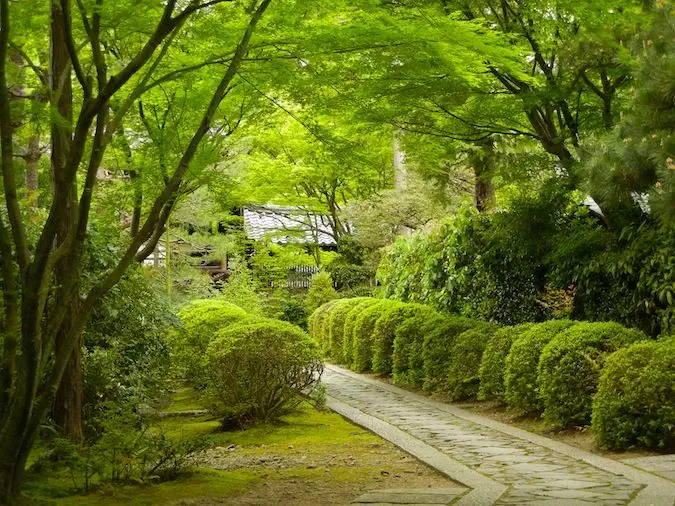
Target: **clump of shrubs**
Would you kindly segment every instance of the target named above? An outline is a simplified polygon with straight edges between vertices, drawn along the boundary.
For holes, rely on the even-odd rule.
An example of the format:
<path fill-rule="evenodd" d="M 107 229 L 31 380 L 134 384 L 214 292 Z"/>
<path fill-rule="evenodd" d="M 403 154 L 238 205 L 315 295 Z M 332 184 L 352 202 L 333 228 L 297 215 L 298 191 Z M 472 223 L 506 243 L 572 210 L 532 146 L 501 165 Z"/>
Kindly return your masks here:
<path fill-rule="evenodd" d="M 591 419 L 592 398 L 597 389 L 600 372 L 608 355 L 632 343 L 647 338 L 642 332 L 626 328 L 617 323 L 609 322 L 600 323 L 580 323 L 558 334 L 543 350 L 539 365 L 538 379 L 540 394 L 544 404 L 544 418 L 556 426 L 562 427 L 587 424 Z"/>
<path fill-rule="evenodd" d="M 393 380 L 396 384 L 420 387 L 424 384 L 424 365 L 423 352 L 424 336 L 428 334 L 436 327 L 442 324 L 444 318 L 431 308 L 425 306 L 416 315 L 406 320 L 396 328 L 393 349 Z"/>
<path fill-rule="evenodd" d="M 236 325 L 221 331 L 208 347 L 206 372 L 208 379 L 207 391 L 213 410 L 221 418 L 223 428 L 241 427 L 254 422 L 262 422 L 274 420 L 296 407 L 302 401 L 301 394 L 308 394 L 316 387 L 323 369 L 318 345 L 297 327 L 281 321 L 268 320 L 242 325 Z"/>
<path fill-rule="evenodd" d="M 397 304 L 387 308 L 376 322 L 373 333 L 373 341 L 374 339 L 372 367 L 373 371 L 383 374 L 391 375 L 393 366 L 394 343 L 396 332 L 399 326 L 409 319 L 423 312 L 424 306 L 417 304 Z"/>
<path fill-rule="evenodd" d="M 345 363 L 344 331 L 346 318 L 349 313 L 353 309 L 366 299 L 362 298 L 348 298 L 338 300 L 332 307 L 328 317 L 328 353 L 337 363 Z"/>
<path fill-rule="evenodd" d="M 505 361 L 504 381 L 505 387 L 505 398 L 508 406 L 514 408 L 522 413 L 539 413 L 543 411 L 543 404 L 539 395 L 538 376 L 538 367 L 541 354 L 544 348 L 556 335 L 572 326 L 575 322 L 568 320 L 554 320 L 535 325 L 520 335 L 514 342 Z"/>
<path fill-rule="evenodd" d="M 346 314 L 342 333 L 343 335 L 343 351 L 344 363 L 349 366 L 353 365 L 354 356 L 353 352 L 354 346 L 354 328 L 357 320 L 361 313 L 373 305 L 378 303 L 380 299 L 370 298 L 365 298 L 358 303 Z"/>
<path fill-rule="evenodd" d="M 670 340 L 638 342 L 609 356 L 601 374 L 597 392 L 593 401 L 592 426 L 598 442 L 601 446 L 612 449 L 623 449 L 639 446 L 650 448 L 671 448 L 675 446 L 675 340 Z"/>
<path fill-rule="evenodd" d="M 204 387 L 203 364 L 201 359 L 205 354 L 211 341 L 219 330 L 250 317 L 248 313 L 239 307 L 222 299 L 199 299 L 190 302 L 181 309 L 178 314 L 183 324 L 172 340 L 174 369 L 178 371 L 179 376 L 185 380 L 193 387 L 200 388 Z"/>
<path fill-rule="evenodd" d="M 493 326 L 484 325 L 468 330 L 460 334 L 456 339 L 451 351 L 450 363 L 444 388 L 450 400 L 455 401 L 468 399 L 476 397 L 479 389 L 479 372 L 482 356 L 490 338 L 495 330 Z"/>
<path fill-rule="evenodd" d="M 354 324 L 352 336 L 353 348 L 353 359 L 352 366 L 356 371 L 361 372 L 370 371 L 372 366 L 373 346 L 373 334 L 375 326 L 383 311 L 400 303 L 386 299 L 382 299 L 375 304 L 367 308 L 358 315 Z"/>
<path fill-rule="evenodd" d="M 478 394 L 479 400 L 496 400 L 501 402 L 505 402 L 505 389 L 504 380 L 506 359 L 509 354 L 513 342 L 518 338 L 526 331 L 532 328 L 533 324 L 528 323 L 515 326 L 511 326 L 500 328 L 492 335 L 485 348 L 482 358 L 479 372 L 480 382 L 480 388 Z"/>

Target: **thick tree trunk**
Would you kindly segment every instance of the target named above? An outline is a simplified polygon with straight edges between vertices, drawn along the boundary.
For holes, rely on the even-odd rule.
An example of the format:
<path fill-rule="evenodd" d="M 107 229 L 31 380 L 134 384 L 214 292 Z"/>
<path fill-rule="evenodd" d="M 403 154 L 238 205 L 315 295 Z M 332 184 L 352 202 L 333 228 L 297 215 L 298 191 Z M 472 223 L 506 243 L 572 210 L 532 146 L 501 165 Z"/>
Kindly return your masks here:
<path fill-rule="evenodd" d="M 38 206 L 38 194 L 39 184 L 38 175 L 39 161 L 41 157 L 39 142 L 39 133 L 35 133 L 29 138 L 28 145 L 28 149 L 24 158 L 26 162 L 26 170 L 25 181 L 28 194 L 29 205 L 35 210 Z"/>
<path fill-rule="evenodd" d="M 54 421 L 59 428 L 61 435 L 79 443 L 82 438 L 82 361 L 81 346 L 75 346 L 73 353 L 56 395 L 52 414 Z M 51 67 L 51 85 L 53 96 L 58 97 L 56 108 L 62 118 L 66 119 L 68 124 L 72 123 L 72 87 L 70 75 L 70 61 L 66 43 L 65 16 L 56 0 L 52 0 L 51 33 L 52 44 Z M 58 226 L 57 235 L 57 246 L 61 244 L 73 230 L 77 214 L 77 192 L 76 183 L 67 186 L 62 183 L 62 177 L 72 141 L 70 129 L 57 122 L 52 124 L 51 139 L 52 150 L 51 155 L 52 176 L 54 181 L 55 198 L 65 199 L 66 211 Z M 72 324 L 78 313 L 77 296 L 71 298 L 70 294 L 78 292 L 77 277 L 72 275 L 71 258 L 64 258 L 55 268 L 57 285 L 56 302 L 58 307 L 62 300 L 72 300 L 66 317 L 56 338 L 56 349 L 66 346 L 70 339 Z"/>

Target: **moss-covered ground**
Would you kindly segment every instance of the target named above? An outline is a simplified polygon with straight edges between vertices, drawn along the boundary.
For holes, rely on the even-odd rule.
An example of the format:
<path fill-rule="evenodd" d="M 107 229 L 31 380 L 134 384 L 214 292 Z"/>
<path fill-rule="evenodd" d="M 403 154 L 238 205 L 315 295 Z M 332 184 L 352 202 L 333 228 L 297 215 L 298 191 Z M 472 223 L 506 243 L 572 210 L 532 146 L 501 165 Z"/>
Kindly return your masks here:
<path fill-rule="evenodd" d="M 64 471 L 30 475 L 25 490 L 26 504 L 63 506 L 162 505 L 278 504 L 282 503 L 302 505 L 348 503 L 363 492 L 379 488 L 411 486 L 452 486 L 448 480 L 373 434 L 348 422 L 338 415 L 328 411 L 319 411 L 308 405 L 304 405 L 276 423 L 252 427 L 242 431 L 219 432 L 219 422 L 207 415 L 196 417 L 170 417 L 157 420 L 153 428 L 177 439 L 204 436 L 209 440 L 209 449 L 199 456 L 195 466 L 178 480 L 153 484 L 116 486 L 104 485 L 86 495 L 75 490 L 71 476 Z M 186 389 L 173 394 L 165 411 L 171 412 L 201 408 L 194 392 Z"/>

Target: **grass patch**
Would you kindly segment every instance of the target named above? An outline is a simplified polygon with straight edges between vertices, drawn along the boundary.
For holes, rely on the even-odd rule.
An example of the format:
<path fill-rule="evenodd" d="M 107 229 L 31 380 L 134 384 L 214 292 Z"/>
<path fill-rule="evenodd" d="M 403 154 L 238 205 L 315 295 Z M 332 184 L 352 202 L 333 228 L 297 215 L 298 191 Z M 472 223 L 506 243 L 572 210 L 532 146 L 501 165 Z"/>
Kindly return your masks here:
<path fill-rule="evenodd" d="M 169 405 L 160 411 L 168 413 L 183 411 L 188 411 L 206 409 L 199 401 L 199 394 L 192 388 L 186 387 L 178 390 L 168 396 Z"/>

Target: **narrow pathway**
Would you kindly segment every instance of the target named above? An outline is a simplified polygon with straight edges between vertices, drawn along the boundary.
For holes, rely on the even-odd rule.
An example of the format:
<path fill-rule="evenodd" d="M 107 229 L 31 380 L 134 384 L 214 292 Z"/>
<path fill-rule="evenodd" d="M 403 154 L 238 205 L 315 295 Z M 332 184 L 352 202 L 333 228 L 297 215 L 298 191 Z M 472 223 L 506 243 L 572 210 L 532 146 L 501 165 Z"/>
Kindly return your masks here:
<path fill-rule="evenodd" d="M 500 504 L 537 506 L 626 505 L 672 506 L 675 502 L 675 483 L 658 475 L 551 440 L 415 394 L 374 379 L 328 364 L 323 377 L 329 398 L 329 406 L 344 416 L 370 429 L 454 479 L 473 489 L 456 503 L 462 505 Z"/>

